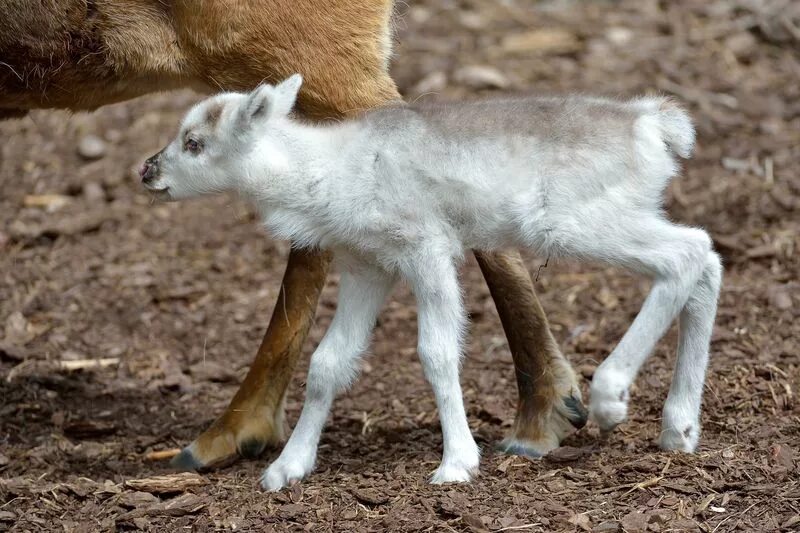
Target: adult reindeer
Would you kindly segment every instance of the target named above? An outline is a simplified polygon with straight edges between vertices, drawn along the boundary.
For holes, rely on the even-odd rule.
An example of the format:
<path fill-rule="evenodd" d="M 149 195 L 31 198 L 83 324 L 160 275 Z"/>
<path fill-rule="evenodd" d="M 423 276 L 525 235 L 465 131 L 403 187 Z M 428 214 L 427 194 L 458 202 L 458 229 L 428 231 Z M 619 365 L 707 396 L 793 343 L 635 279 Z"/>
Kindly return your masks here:
<path fill-rule="evenodd" d="M 401 98 L 388 72 L 391 44 L 392 0 L 73 0 L 5 0 L 0 6 L 0 118 L 18 117 L 35 108 L 91 109 L 151 92 L 189 86 L 202 91 L 250 89 L 263 81 L 277 81 L 297 70 L 306 80 L 298 101 L 298 112 L 312 120 L 336 119 Z M 329 257 L 319 252 L 291 251 L 279 296 L 281 312 L 274 313 L 252 366 L 227 410 L 173 461 L 180 468 L 208 467 L 239 454 L 250 458 L 283 439 L 283 405 L 286 389 L 313 317 L 328 269 Z M 564 436 L 585 423 L 586 415 L 572 369 L 559 351 L 525 268 L 517 253 L 475 253 L 499 312 L 513 357 L 520 396 L 513 430 L 501 446 L 510 453 L 538 455 L 558 446 Z"/>

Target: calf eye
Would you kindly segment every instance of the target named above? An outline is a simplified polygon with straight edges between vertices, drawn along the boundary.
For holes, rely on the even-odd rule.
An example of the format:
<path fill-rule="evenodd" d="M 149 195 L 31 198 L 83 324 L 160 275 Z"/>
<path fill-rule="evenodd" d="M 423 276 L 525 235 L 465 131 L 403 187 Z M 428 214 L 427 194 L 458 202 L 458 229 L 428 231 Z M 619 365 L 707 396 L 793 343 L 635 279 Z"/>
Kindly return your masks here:
<path fill-rule="evenodd" d="M 186 139 L 184 146 L 184 150 L 188 151 L 194 154 L 198 154 L 201 150 L 202 146 L 200 142 L 193 138 Z"/>

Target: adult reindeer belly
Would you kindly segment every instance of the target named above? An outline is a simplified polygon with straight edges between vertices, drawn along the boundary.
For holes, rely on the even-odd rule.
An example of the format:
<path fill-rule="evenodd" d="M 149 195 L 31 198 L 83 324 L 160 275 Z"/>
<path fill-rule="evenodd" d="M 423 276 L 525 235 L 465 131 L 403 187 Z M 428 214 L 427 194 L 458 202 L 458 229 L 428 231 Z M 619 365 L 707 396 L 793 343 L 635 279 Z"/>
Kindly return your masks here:
<path fill-rule="evenodd" d="M 48 2 L 32 2 L 25 0 L 6 0 L 0 4 L 0 116 L 9 114 L 11 109 L 54 108 L 88 109 L 178 85 L 178 76 L 186 70 L 169 19 L 169 7 L 156 0 L 141 1 L 125 0 L 52 0 Z"/>

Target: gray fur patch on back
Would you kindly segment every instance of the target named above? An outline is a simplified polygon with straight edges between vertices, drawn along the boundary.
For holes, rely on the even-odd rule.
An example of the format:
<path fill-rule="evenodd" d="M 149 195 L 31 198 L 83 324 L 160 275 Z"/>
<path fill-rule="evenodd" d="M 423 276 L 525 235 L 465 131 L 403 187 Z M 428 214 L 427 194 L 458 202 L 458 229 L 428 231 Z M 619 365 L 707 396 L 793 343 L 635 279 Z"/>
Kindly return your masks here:
<path fill-rule="evenodd" d="M 369 113 L 367 119 L 374 124 L 384 124 L 388 127 L 402 119 L 408 119 L 410 114 L 418 117 L 420 125 L 433 130 L 446 137 L 465 138 L 488 137 L 507 135 L 511 132 L 521 137 L 536 137 L 548 142 L 567 145 L 588 142 L 606 136 L 627 135 L 638 115 L 627 103 L 569 95 L 548 97 L 532 96 L 512 98 L 489 98 L 482 100 L 458 102 L 447 102 L 425 101 L 405 106 L 391 106 L 377 109 Z"/>

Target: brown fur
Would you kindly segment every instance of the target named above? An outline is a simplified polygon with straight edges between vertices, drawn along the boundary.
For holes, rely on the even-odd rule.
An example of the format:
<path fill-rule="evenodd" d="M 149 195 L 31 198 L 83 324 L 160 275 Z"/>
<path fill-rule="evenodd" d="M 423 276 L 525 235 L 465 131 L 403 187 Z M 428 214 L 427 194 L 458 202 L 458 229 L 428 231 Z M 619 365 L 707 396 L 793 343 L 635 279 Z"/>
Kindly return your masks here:
<path fill-rule="evenodd" d="M 205 117 L 205 121 L 210 129 L 215 130 L 218 122 L 221 117 L 224 105 L 220 104 L 215 106 L 210 106 Z"/>
<path fill-rule="evenodd" d="M 386 69 L 389 52 L 386 40 L 392 0 L 371 0 L 367 2 L 300 0 L 52 0 L 41 2 L 6 0 L 0 6 L 0 108 L 21 110 L 54 107 L 87 110 L 154 91 L 184 86 L 208 90 L 247 90 L 263 81 L 277 81 L 301 69 L 306 81 L 297 106 L 301 112 L 315 119 L 342 115 L 399 97 Z"/>
<path fill-rule="evenodd" d="M 305 78 L 297 110 L 310 119 L 339 118 L 400 99 L 388 72 L 391 0 L 40 0 L 4 0 L 0 5 L 0 119 L 18 116 L 33 108 L 90 109 L 155 91 L 187 86 L 207 91 L 250 89 L 262 81 L 275 82 L 297 71 Z M 290 255 L 278 304 L 254 363 L 226 412 L 177 458 L 178 467 L 210 466 L 238 454 L 251 456 L 283 438 L 283 398 L 313 316 L 329 263 L 328 255 L 294 250 Z M 512 438 L 552 448 L 554 421 L 563 395 L 573 392 L 574 376 L 555 344 L 525 268 L 517 253 L 477 255 L 496 301 L 514 356 L 521 399 Z M 220 116 L 213 113 L 207 118 L 213 124 Z"/>

